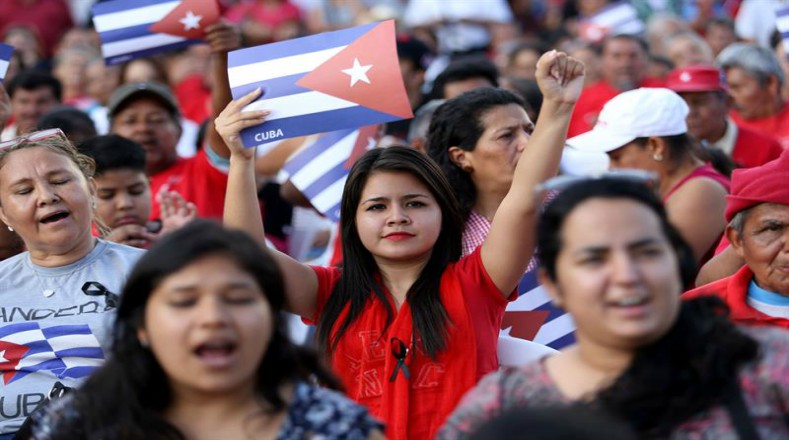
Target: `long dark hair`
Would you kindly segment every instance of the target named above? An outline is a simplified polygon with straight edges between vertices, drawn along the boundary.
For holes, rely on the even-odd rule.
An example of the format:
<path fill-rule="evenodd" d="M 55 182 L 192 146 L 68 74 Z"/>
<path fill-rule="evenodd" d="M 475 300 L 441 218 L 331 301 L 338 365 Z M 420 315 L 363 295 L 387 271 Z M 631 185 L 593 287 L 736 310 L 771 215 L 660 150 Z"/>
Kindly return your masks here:
<path fill-rule="evenodd" d="M 668 332 L 656 341 L 637 349 L 633 360 L 627 369 L 608 387 L 598 393 L 592 405 L 601 407 L 611 414 L 625 420 L 642 438 L 660 438 L 668 436 L 682 422 L 720 402 L 727 387 L 736 381 L 738 367 L 758 356 L 758 343 L 738 330 L 727 318 L 729 310 L 719 298 L 702 298 L 683 302 L 677 319 Z M 548 277 L 556 281 L 556 260 L 562 247 L 561 232 L 564 220 L 580 203 L 593 198 L 628 199 L 646 206 L 658 217 L 662 231 L 678 256 L 679 273 L 687 289 L 695 275 L 695 263 L 690 249 L 677 231 L 669 222 L 664 208 L 656 194 L 643 184 L 603 178 L 575 184 L 561 193 L 547 206 L 538 223 L 538 244 L 540 261 Z"/>
<path fill-rule="evenodd" d="M 473 151 L 480 137 L 485 129 L 481 120 L 483 114 L 492 108 L 511 104 L 515 104 L 525 108 L 525 104 L 522 99 L 510 91 L 493 88 L 480 88 L 465 93 L 457 97 L 447 101 L 438 108 L 432 117 L 427 136 L 427 150 L 429 155 L 441 168 L 449 182 L 460 204 L 463 220 L 467 219 L 477 199 L 477 191 L 469 174 L 452 161 L 449 154 L 449 148 L 455 146 L 466 151 Z"/>
<path fill-rule="evenodd" d="M 183 439 L 183 435 L 161 416 L 172 402 L 171 388 L 166 374 L 149 349 L 142 347 L 136 333 L 143 323 L 146 306 L 150 295 L 164 279 L 199 259 L 214 255 L 227 256 L 258 283 L 273 311 L 273 334 L 267 350 L 257 370 L 256 394 L 266 400 L 274 412 L 284 409 L 287 404 L 279 389 L 282 384 L 299 380 L 307 381 L 314 377 L 336 389 L 340 384 L 319 364 L 317 356 L 293 344 L 286 335 L 286 324 L 281 313 L 284 301 L 283 281 L 278 267 L 269 254 L 262 250 L 246 233 L 224 229 L 218 224 L 205 220 L 197 220 L 159 240 L 141 259 L 133 270 L 123 290 L 113 331 L 113 344 L 107 362 L 93 374 L 75 394 L 74 404 L 80 416 L 75 422 L 80 426 L 63 426 L 53 438 L 72 438 L 77 432 L 88 438 L 159 439 Z"/>
<path fill-rule="evenodd" d="M 341 205 L 341 228 L 343 259 L 342 274 L 320 317 L 317 328 L 318 343 L 325 353 L 330 353 L 347 329 L 359 316 L 367 301 L 371 300 L 370 291 L 375 300 L 381 301 L 387 309 L 387 326 L 393 321 L 395 312 L 376 279 L 378 268 L 372 255 L 361 242 L 356 225 L 356 213 L 364 187 L 370 175 L 377 172 L 405 172 L 415 177 L 427 187 L 441 209 L 442 217 L 441 230 L 426 265 L 407 294 L 407 300 L 411 308 L 415 330 L 422 340 L 422 348 L 432 357 L 446 347 L 446 329 L 448 317 L 439 295 L 440 279 L 447 265 L 460 258 L 463 220 L 457 203 L 450 186 L 440 169 L 429 157 L 411 148 L 395 146 L 383 149 L 373 149 L 364 154 L 351 169 L 345 185 Z M 349 312 L 332 337 L 332 329 L 347 304 Z"/>

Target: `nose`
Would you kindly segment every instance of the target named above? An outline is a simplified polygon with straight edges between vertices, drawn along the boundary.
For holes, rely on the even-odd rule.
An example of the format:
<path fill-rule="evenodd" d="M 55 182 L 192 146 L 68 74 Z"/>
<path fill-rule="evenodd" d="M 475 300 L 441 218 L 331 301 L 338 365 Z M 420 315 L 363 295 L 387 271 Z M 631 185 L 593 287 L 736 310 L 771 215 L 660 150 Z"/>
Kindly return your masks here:
<path fill-rule="evenodd" d="M 410 218 L 403 207 L 398 205 L 394 205 L 390 211 L 390 215 L 388 219 L 388 224 L 406 224 L 410 222 Z"/>
<path fill-rule="evenodd" d="M 117 196 L 116 201 L 116 206 L 118 210 L 129 210 L 133 208 L 134 204 L 133 197 L 127 193 L 122 193 Z"/>
<path fill-rule="evenodd" d="M 613 282 L 620 285 L 631 285 L 637 282 L 641 276 L 637 265 L 633 257 L 627 254 L 616 255 L 613 259 L 612 278 Z"/>
<path fill-rule="evenodd" d="M 49 204 L 53 204 L 59 202 L 60 198 L 53 186 L 44 184 L 46 185 L 41 185 L 38 189 L 38 206 L 45 206 Z"/>
<path fill-rule="evenodd" d="M 226 307 L 219 297 L 212 296 L 205 296 L 200 299 L 197 310 L 197 317 L 199 325 L 203 327 L 222 327 L 228 324 L 228 315 Z"/>

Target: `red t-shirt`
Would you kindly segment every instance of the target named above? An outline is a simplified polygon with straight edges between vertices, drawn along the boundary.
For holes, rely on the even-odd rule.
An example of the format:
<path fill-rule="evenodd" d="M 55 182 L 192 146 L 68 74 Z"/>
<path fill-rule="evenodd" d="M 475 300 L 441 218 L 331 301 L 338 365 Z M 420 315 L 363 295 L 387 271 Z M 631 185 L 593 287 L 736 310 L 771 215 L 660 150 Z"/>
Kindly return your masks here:
<path fill-rule="evenodd" d="M 9 26 L 24 25 L 31 27 L 41 41 L 45 58 L 51 56 L 54 48 L 63 34 L 73 26 L 71 14 L 67 4 L 64 0 L 38 0 L 33 2 L 18 0 L 1 0 L 0 5 L 0 33 L 4 33 Z"/>
<path fill-rule="evenodd" d="M 785 105 L 781 111 L 773 115 L 757 119 L 744 119 L 733 110 L 730 112 L 730 116 L 739 127 L 746 127 L 761 132 L 778 140 L 778 141 L 784 149 L 789 148 L 789 105 Z"/>
<path fill-rule="evenodd" d="M 498 368 L 497 343 L 500 324 L 508 300 L 502 296 L 485 269 L 478 250 L 448 266 L 442 275 L 440 297 L 449 317 L 447 341 L 450 347 L 432 359 L 419 349 L 410 350 L 405 362 L 410 372 L 410 380 L 401 371 L 391 380 L 397 361 L 392 352 L 392 338 L 396 338 L 412 347 L 422 345 L 412 337 L 412 317 L 408 302 L 402 304 L 390 326 L 384 330 L 387 316 L 385 305 L 371 296 L 360 316 L 346 331 L 332 353 L 331 361 L 334 372 L 340 376 L 348 396 L 367 406 L 371 413 L 386 422 L 386 438 L 409 440 L 433 439 L 441 426 L 466 391 L 475 385 L 482 376 Z M 310 320 L 316 322 L 342 273 L 339 268 L 313 267 L 318 279 L 318 311 Z M 339 326 L 347 312 L 347 307 L 335 321 Z M 518 297 L 515 291 L 509 300 Z"/>
<path fill-rule="evenodd" d="M 193 74 L 186 77 L 173 88 L 181 110 L 184 117 L 198 124 L 200 124 L 211 116 L 212 111 L 211 106 L 211 90 L 205 84 L 202 76 L 198 74 Z"/>
<path fill-rule="evenodd" d="M 773 137 L 743 126 L 738 126 L 738 133 L 732 153 L 732 159 L 739 165 L 746 168 L 760 166 L 779 157 L 783 150 L 780 143 Z"/>
<path fill-rule="evenodd" d="M 621 91 L 613 87 L 603 80 L 591 85 L 583 90 L 576 104 L 573 112 L 568 130 L 568 138 L 576 136 L 591 130 L 594 125 L 601 110 L 606 102 L 621 93 Z M 652 78 L 648 78 L 643 81 L 639 87 L 663 87 L 665 84 L 663 80 Z"/>
<path fill-rule="evenodd" d="M 246 18 L 269 26 L 273 28 L 290 21 L 300 22 L 301 15 L 300 10 L 294 5 L 285 0 L 282 0 L 280 4 L 276 6 L 265 6 L 260 3 L 243 3 L 231 7 L 225 15 L 227 19 L 237 24 Z"/>
<path fill-rule="evenodd" d="M 151 189 L 154 200 L 150 219 L 157 219 L 161 216 L 157 194 L 164 189 L 178 192 L 186 201 L 194 203 L 197 207 L 198 217 L 204 217 L 221 219 L 223 214 L 225 195 L 227 184 L 227 174 L 211 164 L 205 151 L 206 146 L 193 157 L 189 158 L 179 158 L 175 164 L 165 170 L 150 177 Z"/>

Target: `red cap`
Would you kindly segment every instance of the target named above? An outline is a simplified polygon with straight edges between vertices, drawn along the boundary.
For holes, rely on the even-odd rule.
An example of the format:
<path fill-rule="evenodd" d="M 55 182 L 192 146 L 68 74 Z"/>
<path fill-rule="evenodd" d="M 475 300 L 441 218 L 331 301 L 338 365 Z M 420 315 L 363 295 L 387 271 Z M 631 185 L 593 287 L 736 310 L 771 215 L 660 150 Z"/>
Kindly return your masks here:
<path fill-rule="evenodd" d="M 731 191 L 727 198 L 728 203 L 725 212 L 726 221 L 731 221 L 736 213 L 762 203 L 772 203 L 789 205 L 789 194 L 786 184 L 789 179 L 789 150 L 784 150 L 780 157 L 758 167 L 737 169 L 732 172 L 731 183 Z"/>
<path fill-rule="evenodd" d="M 678 93 L 691 92 L 726 91 L 726 84 L 721 71 L 715 67 L 701 65 L 675 69 L 669 73 L 666 79 L 666 87 Z"/>

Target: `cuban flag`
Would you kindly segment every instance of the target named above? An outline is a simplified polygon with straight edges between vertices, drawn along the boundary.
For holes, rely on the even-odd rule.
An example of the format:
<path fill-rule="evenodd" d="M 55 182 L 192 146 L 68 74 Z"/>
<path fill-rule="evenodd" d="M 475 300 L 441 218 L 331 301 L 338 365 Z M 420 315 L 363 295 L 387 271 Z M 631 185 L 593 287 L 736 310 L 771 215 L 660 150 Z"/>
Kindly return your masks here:
<path fill-rule="evenodd" d="M 244 110 L 266 109 L 272 111 L 265 123 L 241 131 L 244 146 L 251 147 L 283 139 L 359 127 L 413 117 L 402 79 L 396 49 L 394 20 L 377 23 L 234 51 L 228 55 L 228 76 L 233 98 L 237 99 L 260 87 L 263 95 Z"/>
<path fill-rule="evenodd" d="M 575 326 L 570 315 L 552 303 L 546 290 L 537 281 L 537 270 L 533 269 L 524 275 L 518 287 L 519 297 L 507 306 L 502 322 L 500 335 L 523 339 L 539 343 L 558 350 L 575 343 L 575 338 L 574 334 Z"/>
<path fill-rule="evenodd" d="M 26 322 L 0 327 L 0 372 L 4 384 L 12 383 L 32 373 L 47 373 L 57 378 L 82 378 L 87 376 L 104 361 L 104 353 L 99 343 L 88 325 L 64 325 L 41 328 L 38 322 Z"/>
<path fill-rule="evenodd" d="M 340 204 L 343 190 L 349 170 L 359 157 L 367 151 L 375 147 L 380 126 L 376 125 L 355 129 L 341 130 L 325 134 L 312 144 L 297 153 L 283 167 L 295 187 L 299 189 L 317 210 L 335 222 L 340 220 Z"/>
<path fill-rule="evenodd" d="M 7 72 L 12 55 L 14 51 L 14 47 L 0 42 L 0 81 L 4 80 Z"/>
<path fill-rule="evenodd" d="M 789 54 L 789 4 L 781 4 L 776 7 L 776 27 L 781 36 L 782 41 L 785 54 Z"/>
<path fill-rule="evenodd" d="M 107 64 L 115 64 L 161 52 L 177 49 L 200 42 L 205 35 L 205 27 L 219 21 L 219 7 L 215 0 L 116 0 L 97 4 L 92 7 L 94 26 L 101 39 L 103 55 Z"/>
<path fill-rule="evenodd" d="M 586 41 L 595 42 L 601 41 L 606 35 L 613 34 L 640 34 L 644 32 L 645 28 L 644 23 L 638 18 L 637 11 L 628 1 L 624 0 L 606 6 L 597 13 L 579 23 L 579 36 Z"/>

